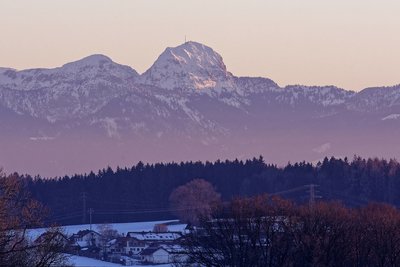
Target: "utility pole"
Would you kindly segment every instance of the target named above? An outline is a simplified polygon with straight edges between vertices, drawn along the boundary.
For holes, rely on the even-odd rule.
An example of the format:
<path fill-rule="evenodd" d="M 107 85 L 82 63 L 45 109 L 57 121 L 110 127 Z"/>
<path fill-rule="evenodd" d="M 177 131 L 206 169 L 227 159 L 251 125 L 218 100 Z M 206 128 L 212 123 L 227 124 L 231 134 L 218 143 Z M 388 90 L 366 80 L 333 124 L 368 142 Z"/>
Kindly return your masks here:
<path fill-rule="evenodd" d="M 309 194 L 310 192 L 309 203 L 310 207 L 313 207 L 315 203 L 315 186 L 316 185 L 312 184 L 310 186 Z"/>
<path fill-rule="evenodd" d="M 83 225 L 84 224 L 86 223 L 86 204 L 87 196 L 86 192 L 82 192 L 80 195 L 80 199 L 81 198 L 83 202 L 82 201 L 83 205 L 82 220 Z"/>
<path fill-rule="evenodd" d="M 307 187 L 309 187 L 309 207 L 312 208 L 313 208 L 315 204 L 316 198 L 322 198 L 321 196 L 317 195 L 316 194 L 316 189 L 314 188 L 319 187 L 319 185 L 311 184 Z"/>
<path fill-rule="evenodd" d="M 90 230 L 92 230 L 92 215 L 94 212 L 94 211 L 91 207 L 88 212 L 89 212 L 90 224 Z"/>

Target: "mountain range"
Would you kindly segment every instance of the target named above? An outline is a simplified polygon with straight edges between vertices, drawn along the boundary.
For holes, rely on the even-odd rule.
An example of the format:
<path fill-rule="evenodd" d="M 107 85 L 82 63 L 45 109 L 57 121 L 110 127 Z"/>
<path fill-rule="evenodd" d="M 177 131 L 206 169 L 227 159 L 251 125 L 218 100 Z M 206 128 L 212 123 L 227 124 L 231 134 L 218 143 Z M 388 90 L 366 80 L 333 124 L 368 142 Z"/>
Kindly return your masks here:
<path fill-rule="evenodd" d="M 282 87 L 270 79 L 259 77 L 238 77 L 228 71 L 221 56 L 210 47 L 196 42 L 187 42 L 176 47 L 166 49 L 146 72 L 140 74 L 129 66 L 120 65 L 104 55 L 93 55 L 57 68 L 18 70 L 0 67 L 0 125 L 2 129 L 0 139 L 0 164 L 6 171 L 54 176 L 99 169 L 108 166 L 131 166 L 139 161 L 152 162 L 199 160 L 212 160 L 230 158 L 242 159 L 262 154 L 267 162 L 279 164 L 303 160 L 316 162 L 326 156 L 374 156 L 399 159 L 400 149 L 398 142 L 400 135 L 400 86 L 366 88 L 358 93 L 333 86 L 313 86 L 293 85 Z"/>

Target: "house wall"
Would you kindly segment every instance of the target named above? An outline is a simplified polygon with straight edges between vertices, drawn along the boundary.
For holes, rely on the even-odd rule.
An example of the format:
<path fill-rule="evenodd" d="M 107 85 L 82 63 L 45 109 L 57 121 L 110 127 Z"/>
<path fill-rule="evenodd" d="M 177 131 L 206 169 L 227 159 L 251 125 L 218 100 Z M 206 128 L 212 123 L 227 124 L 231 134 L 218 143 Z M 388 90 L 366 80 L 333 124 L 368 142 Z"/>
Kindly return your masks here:
<path fill-rule="evenodd" d="M 137 254 L 138 254 L 143 250 L 149 246 L 144 243 L 136 240 L 130 240 L 132 241 L 127 241 L 124 248 L 126 254 L 130 254 L 131 253 L 136 255 Z"/>
<path fill-rule="evenodd" d="M 166 251 L 162 249 L 155 251 L 152 256 L 152 263 L 169 263 L 169 253 Z"/>
<path fill-rule="evenodd" d="M 83 237 L 83 241 L 85 241 L 86 242 L 88 246 L 92 245 L 92 238 L 93 240 L 93 245 L 98 246 L 99 246 L 101 242 L 100 237 L 99 235 L 90 233 L 88 234 L 87 234 Z"/>
<path fill-rule="evenodd" d="M 143 250 L 146 248 L 144 246 L 136 247 L 138 246 L 127 247 L 129 246 L 125 247 L 125 253 L 128 254 L 131 252 L 133 253 L 131 254 L 138 254 Z"/>

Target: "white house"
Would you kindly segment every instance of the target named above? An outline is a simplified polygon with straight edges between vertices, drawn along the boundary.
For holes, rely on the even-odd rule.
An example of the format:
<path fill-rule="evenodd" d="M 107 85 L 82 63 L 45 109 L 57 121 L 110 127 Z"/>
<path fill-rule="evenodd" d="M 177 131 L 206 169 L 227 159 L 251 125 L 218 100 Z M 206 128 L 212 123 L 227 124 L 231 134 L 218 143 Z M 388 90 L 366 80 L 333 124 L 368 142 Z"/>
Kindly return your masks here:
<path fill-rule="evenodd" d="M 154 248 L 149 247 L 144 250 L 140 253 L 142 262 L 144 263 L 159 264 L 171 263 L 170 255 L 168 251 L 161 247 L 152 247 Z"/>
<path fill-rule="evenodd" d="M 77 233 L 72 235 L 70 239 L 73 245 L 79 246 L 80 248 L 93 247 L 99 247 L 101 244 L 101 234 L 95 231 L 91 230 L 82 230 Z"/>
<path fill-rule="evenodd" d="M 151 246 L 143 250 L 140 254 L 142 263 L 146 264 L 147 263 L 153 264 L 176 263 L 184 263 L 187 259 L 187 254 L 183 248 L 179 245 L 169 244 L 159 244 L 157 245 Z"/>
<path fill-rule="evenodd" d="M 144 241 L 138 240 L 134 238 L 128 237 L 119 237 L 117 238 L 112 240 L 107 243 L 107 253 L 118 254 L 135 255 L 140 253 L 142 251 L 148 246 Z"/>

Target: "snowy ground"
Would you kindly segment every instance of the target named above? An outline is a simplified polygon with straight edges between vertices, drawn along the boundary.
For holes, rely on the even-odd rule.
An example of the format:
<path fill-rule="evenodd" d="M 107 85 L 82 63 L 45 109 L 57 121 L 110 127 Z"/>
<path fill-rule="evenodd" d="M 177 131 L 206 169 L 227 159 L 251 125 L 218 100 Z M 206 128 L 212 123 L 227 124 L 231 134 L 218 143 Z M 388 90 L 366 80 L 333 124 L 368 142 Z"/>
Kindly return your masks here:
<path fill-rule="evenodd" d="M 74 266 L 96 267 L 110 267 L 121 266 L 121 265 L 113 263 L 103 261 L 85 257 L 77 256 L 74 255 L 69 258 L 69 263 Z"/>
<path fill-rule="evenodd" d="M 114 229 L 118 231 L 119 234 L 124 235 L 130 231 L 152 231 L 155 224 L 166 223 L 177 223 L 177 220 L 170 220 L 166 221 L 160 221 L 144 222 L 122 223 L 118 223 L 110 224 Z M 65 233 L 69 236 L 81 230 L 91 229 L 89 224 L 85 224 L 83 225 L 77 225 L 63 226 Z M 42 228 L 38 229 L 33 229 L 29 231 L 29 234 L 33 240 L 34 239 L 44 232 L 45 232 L 46 228 Z M 173 225 L 168 225 L 168 231 L 183 231 L 187 224 L 175 224 Z M 92 228 L 94 231 L 98 230 L 98 225 L 93 223 Z"/>
<path fill-rule="evenodd" d="M 110 267 L 123 266 L 118 264 L 103 261 L 85 257 L 77 256 L 74 255 L 69 258 L 69 263 L 77 267 Z M 147 267 L 170 267 L 173 265 L 167 264 L 164 264 L 160 265 L 144 265 Z M 144 266 L 142 265 L 135 265 L 138 266 Z"/>
<path fill-rule="evenodd" d="M 186 228 L 186 224 L 175 224 L 179 222 L 176 220 L 169 220 L 167 221 L 158 221 L 144 222 L 122 223 L 118 223 L 110 224 L 113 229 L 117 230 L 119 234 L 124 235 L 130 231 L 152 231 L 155 224 L 160 224 L 164 223 L 168 224 L 168 231 L 182 231 Z M 108 267 L 123 266 L 121 265 L 85 257 L 73 255 L 69 256 L 69 263 L 74 266 L 89 267 Z M 83 225 L 76 225 L 62 226 L 65 233 L 69 236 L 81 230 L 91 229 L 89 224 L 85 224 Z M 38 236 L 46 231 L 46 228 L 35 229 L 29 230 L 29 234 L 32 240 L 36 239 Z M 146 265 L 146 267 L 151 267 L 155 266 L 160 267 L 170 267 L 173 265 L 167 264 L 161 265 Z M 93 231 L 98 229 L 98 224 L 93 224 L 92 227 Z M 138 266 L 144 266 L 142 265 L 135 265 Z M 173 225 L 169 225 L 170 222 Z"/>

